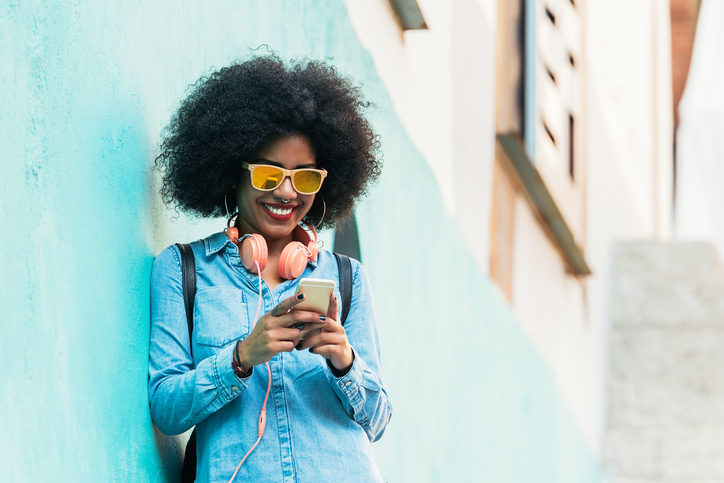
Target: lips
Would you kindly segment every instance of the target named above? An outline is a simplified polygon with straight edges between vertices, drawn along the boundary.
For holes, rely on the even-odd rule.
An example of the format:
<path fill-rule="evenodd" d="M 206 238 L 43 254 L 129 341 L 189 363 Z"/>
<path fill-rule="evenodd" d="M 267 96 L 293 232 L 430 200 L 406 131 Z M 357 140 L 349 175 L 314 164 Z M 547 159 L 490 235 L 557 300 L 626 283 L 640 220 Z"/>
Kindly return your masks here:
<path fill-rule="evenodd" d="M 296 210 L 297 206 L 292 206 L 279 204 L 261 203 L 265 213 L 271 218 L 276 221 L 288 221 L 292 219 Z"/>

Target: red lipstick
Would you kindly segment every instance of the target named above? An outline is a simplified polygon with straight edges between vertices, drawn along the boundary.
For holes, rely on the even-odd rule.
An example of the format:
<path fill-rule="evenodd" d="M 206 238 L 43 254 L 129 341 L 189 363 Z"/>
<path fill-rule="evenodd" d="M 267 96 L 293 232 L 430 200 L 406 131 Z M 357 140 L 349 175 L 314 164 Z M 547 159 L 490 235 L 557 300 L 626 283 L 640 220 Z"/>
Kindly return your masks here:
<path fill-rule="evenodd" d="M 297 207 L 288 205 L 269 203 L 261 203 L 264 211 L 270 218 L 276 221 L 288 221 L 292 219 L 294 215 L 295 211 Z M 276 214 L 267 208 L 267 206 L 282 209 L 287 209 L 291 208 L 291 212 L 285 215 Z"/>

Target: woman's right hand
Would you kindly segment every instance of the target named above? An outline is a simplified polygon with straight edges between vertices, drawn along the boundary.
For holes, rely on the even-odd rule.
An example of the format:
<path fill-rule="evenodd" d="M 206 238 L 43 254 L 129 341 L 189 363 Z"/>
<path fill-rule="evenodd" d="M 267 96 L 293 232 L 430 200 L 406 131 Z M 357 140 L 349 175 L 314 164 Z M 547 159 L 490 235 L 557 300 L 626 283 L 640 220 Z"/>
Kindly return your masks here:
<path fill-rule="evenodd" d="M 280 352 L 291 352 L 295 348 L 299 341 L 301 330 L 315 329 L 323 326 L 326 317 L 314 312 L 298 310 L 291 310 L 304 300 L 304 294 L 299 294 L 285 299 L 258 320 L 252 332 L 237 345 L 237 356 L 241 364 L 242 369 L 246 372 L 253 366 L 267 362 L 275 355 Z"/>

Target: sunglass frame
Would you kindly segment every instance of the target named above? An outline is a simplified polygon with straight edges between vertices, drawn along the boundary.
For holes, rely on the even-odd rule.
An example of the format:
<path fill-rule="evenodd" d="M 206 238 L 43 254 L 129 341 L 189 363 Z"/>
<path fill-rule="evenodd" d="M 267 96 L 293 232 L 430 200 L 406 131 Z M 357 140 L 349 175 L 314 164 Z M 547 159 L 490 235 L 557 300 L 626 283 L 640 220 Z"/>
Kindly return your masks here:
<path fill-rule="evenodd" d="M 241 167 L 250 171 L 250 183 L 254 189 L 261 191 L 273 191 L 279 188 L 287 177 L 291 180 L 292 186 L 298 194 L 308 195 L 315 194 L 321 190 L 321 187 L 327 175 L 327 171 L 323 169 L 306 168 L 302 168 L 290 170 L 277 166 L 262 163 L 258 164 L 251 164 L 244 162 Z M 260 188 L 254 185 L 253 180 L 255 168 L 264 167 L 277 169 L 282 172 L 283 176 L 279 184 L 272 188 Z M 298 189 L 294 180 L 294 174 L 302 171 L 311 171 L 321 175 L 319 185 L 315 191 L 311 192 L 303 192 Z"/>

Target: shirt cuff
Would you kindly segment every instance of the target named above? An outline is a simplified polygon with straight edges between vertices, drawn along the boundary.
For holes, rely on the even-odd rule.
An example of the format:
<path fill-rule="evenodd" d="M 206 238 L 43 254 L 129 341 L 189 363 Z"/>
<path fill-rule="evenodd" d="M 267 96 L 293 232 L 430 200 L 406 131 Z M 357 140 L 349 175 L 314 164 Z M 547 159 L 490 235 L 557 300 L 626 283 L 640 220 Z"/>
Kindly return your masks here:
<path fill-rule="evenodd" d="M 231 364 L 233 360 L 233 353 L 237 344 L 230 344 L 229 346 L 220 350 L 214 357 L 214 378 L 221 395 L 229 402 L 234 399 L 247 389 L 247 383 L 252 374 L 243 379 L 236 376 Z"/>
<path fill-rule="evenodd" d="M 346 400 L 354 415 L 355 420 L 361 419 L 365 419 L 364 412 L 364 391 L 361 385 L 366 365 L 356 354 L 353 348 L 353 364 L 347 373 L 340 377 L 336 377 L 328 367 L 328 372 L 329 378 L 334 390 L 343 402 Z"/>

